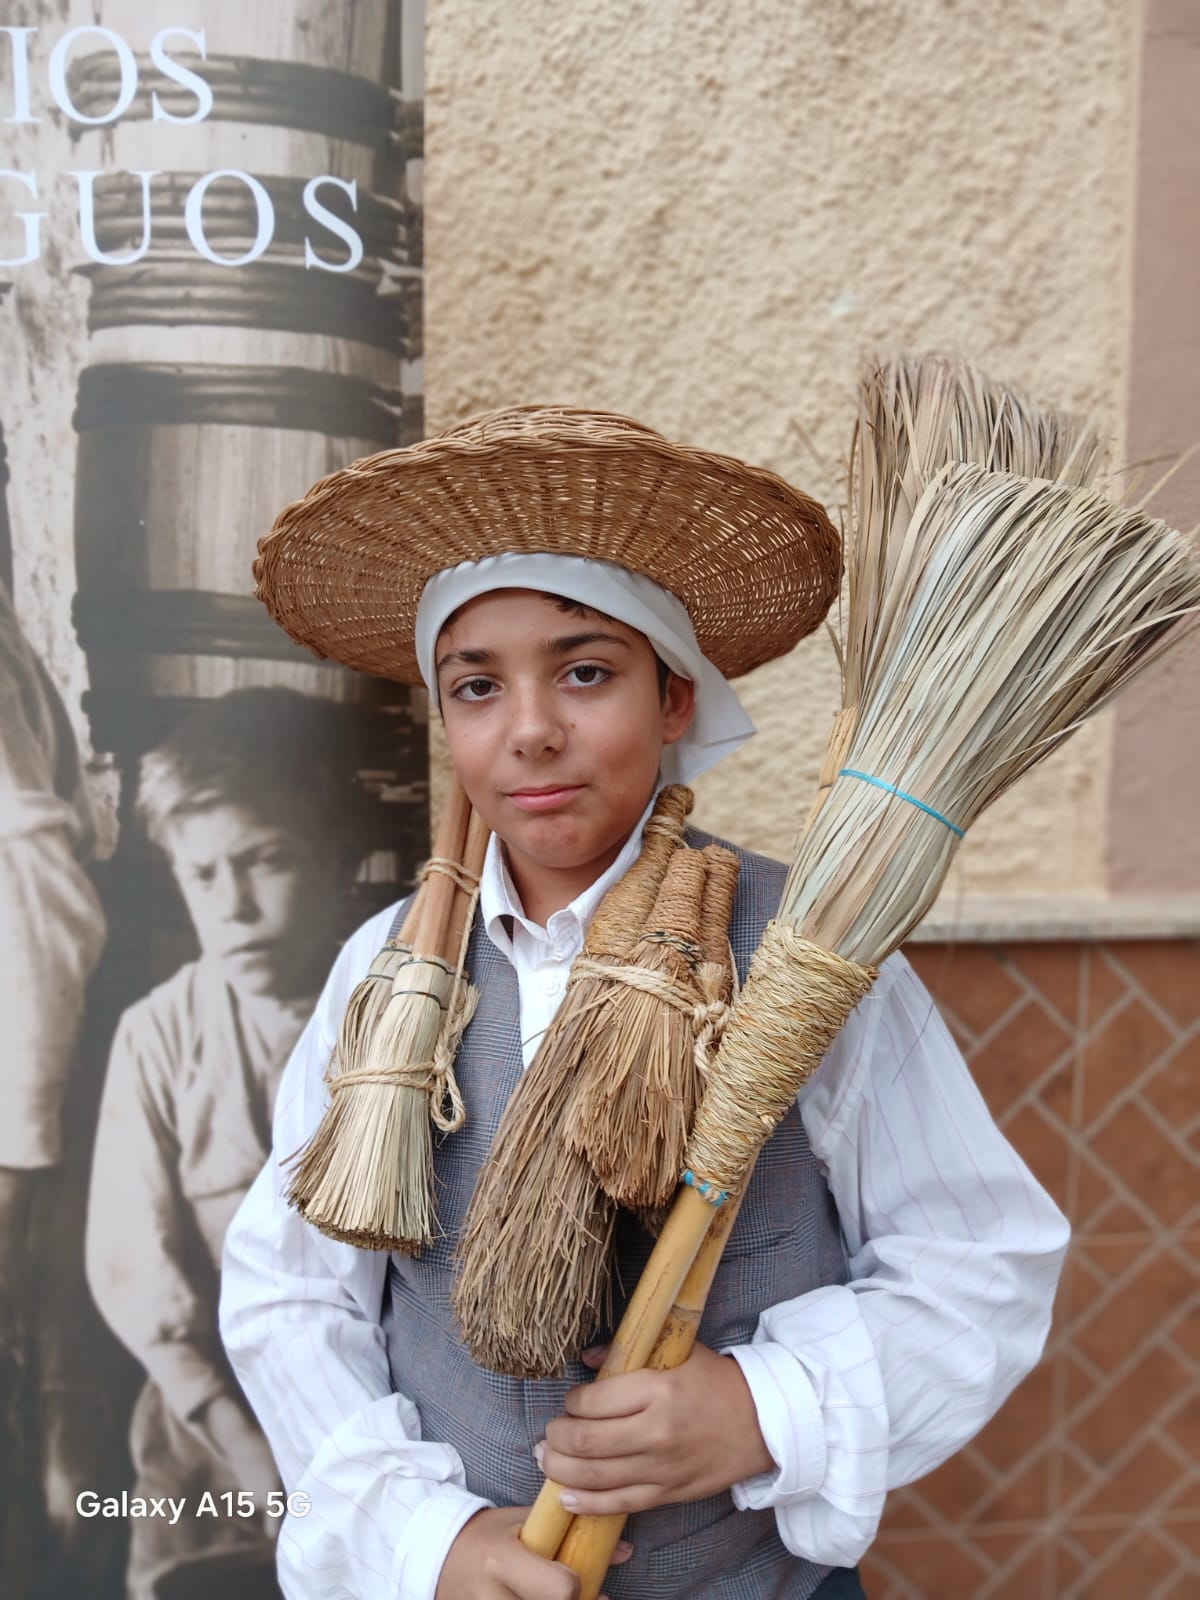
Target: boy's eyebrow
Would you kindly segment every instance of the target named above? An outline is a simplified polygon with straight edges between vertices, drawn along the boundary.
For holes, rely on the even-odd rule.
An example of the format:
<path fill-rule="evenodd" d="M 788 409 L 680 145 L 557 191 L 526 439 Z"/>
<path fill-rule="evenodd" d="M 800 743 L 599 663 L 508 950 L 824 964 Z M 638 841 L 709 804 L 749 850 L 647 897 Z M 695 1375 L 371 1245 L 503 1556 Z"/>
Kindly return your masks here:
<path fill-rule="evenodd" d="M 435 671 L 439 673 L 447 666 L 453 664 L 485 665 L 495 659 L 495 652 L 482 648 L 465 648 L 448 652 L 436 662 Z"/>
<path fill-rule="evenodd" d="M 545 655 L 564 655 L 590 644 L 599 643 L 615 644 L 628 649 L 633 648 L 627 640 L 618 635 L 599 630 L 591 630 L 570 635 L 544 639 L 539 642 L 539 651 Z M 496 652 L 485 648 L 466 647 L 449 652 L 437 661 L 435 669 L 439 674 L 445 667 L 454 664 L 482 666 L 496 660 Z"/>
<path fill-rule="evenodd" d="M 599 630 L 593 630 L 552 639 L 543 639 L 539 644 L 539 650 L 544 654 L 566 654 L 593 643 L 615 643 L 627 649 L 632 648 L 627 640 L 617 635 Z"/>

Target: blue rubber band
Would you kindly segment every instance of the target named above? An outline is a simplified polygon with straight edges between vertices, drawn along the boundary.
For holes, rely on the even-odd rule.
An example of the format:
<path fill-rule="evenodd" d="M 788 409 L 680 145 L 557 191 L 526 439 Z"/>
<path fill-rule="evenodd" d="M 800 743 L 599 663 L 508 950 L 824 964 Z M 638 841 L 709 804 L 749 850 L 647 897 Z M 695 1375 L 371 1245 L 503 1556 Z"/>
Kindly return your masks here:
<path fill-rule="evenodd" d="M 694 1188 L 711 1206 L 717 1207 L 724 1203 L 729 1197 L 729 1192 L 718 1188 L 710 1181 L 698 1178 L 691 1169 L 686 1169 L 682 1175 L 682 1181 L 687 1185 Z"/>
<path fill-rule="evenodd" d="M 877 787 L 896 796 L 916 807 L 944 825 L 960 838 L 965 836 L 964 830 L 956 825 L 946 817 L 924 802 L 894 785 L 872 775 L 854 769 L 842 768 L 838 776 L 849 776 Z"/>

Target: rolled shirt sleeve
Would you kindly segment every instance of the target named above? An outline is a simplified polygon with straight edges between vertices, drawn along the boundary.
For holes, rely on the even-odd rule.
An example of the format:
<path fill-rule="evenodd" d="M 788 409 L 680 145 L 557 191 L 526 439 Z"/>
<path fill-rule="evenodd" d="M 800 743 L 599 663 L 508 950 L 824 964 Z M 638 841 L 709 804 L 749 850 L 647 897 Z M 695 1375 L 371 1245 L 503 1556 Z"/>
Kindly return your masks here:
<path fill-rule="evenodd" d="M 774 1508 L 781 1536 L 792 1551 L 823 1564 L 852 1565 L 875 1537 L 887 1490 L 920 1478 L 958 1450 L 987 1422 L 1042 1353 L 1069 1235 L 1068 1223 L 998 1129 L 932 1000 L 902 956 L 889 958 L 873 991 L 852 1016 L 799 1103 L 809 1140 L 837 1203 L 848 1254 L 850 1279 L 764 1310 L 751 1345 L 729 1351 L 742 1366 L 776 1470 L 734 1487 L 740 1508 Z"/>
<path fill-rule="evenodd" d="M 277 1544 L 279 1584 L 291 1600 L 433 1600 L 445 1554 L 466 1520 L 490 1503 L 468 1492 L 459 1454 L 445 1444 L 421 1441 L 418 1411 L 403 1394 L 394 1393 L 380 1319 L 388 1258 L 386 1254 L 331 1241 L 287 1205 L 285 1162 L 314 1133 L 328 1102 L 324 1075 L 347 999 L 387 936 L 396 907 L 366 923 L 345 946 L 286 1068 L 276 1103 L 273 1153 L 243 1202 L 226 1235 L 221 1290 L 221 1331 L 230 1360 L 271 1446 L 291 1501 Z"/>

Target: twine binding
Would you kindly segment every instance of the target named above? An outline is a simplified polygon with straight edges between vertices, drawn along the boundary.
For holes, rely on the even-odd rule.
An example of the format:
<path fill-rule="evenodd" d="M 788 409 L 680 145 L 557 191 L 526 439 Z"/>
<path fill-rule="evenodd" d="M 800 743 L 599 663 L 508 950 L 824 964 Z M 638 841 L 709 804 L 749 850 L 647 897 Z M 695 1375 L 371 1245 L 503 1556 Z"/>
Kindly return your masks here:
<path fill-rule="evenodd" d="M 686 1169 L 693 1173 L 692 1185 L 703 1194 L 703 1184 L 737 1195 L 753 1157 L 786 1113 L 854 1009 L 873 985 L 878 970 L 843 958 L 801 936 L 792 923 L 776 920 L 768 923 L 734 1011 L 729 1020 L 687 1148 Z"/>

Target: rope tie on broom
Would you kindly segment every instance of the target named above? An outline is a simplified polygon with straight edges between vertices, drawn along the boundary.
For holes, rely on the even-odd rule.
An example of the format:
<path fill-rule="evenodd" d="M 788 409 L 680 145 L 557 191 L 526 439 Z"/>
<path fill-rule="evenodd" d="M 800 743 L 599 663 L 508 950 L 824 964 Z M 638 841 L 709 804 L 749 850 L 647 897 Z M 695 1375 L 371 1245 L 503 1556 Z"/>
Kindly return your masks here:
<path fill-rule="evenodd" d="M 578 982 L 593 978 L 608 982 L 617 982 L 655 997 L 691 1018 L 695 1035 L 695 1062 L 702 1073 L 707 1073 L 709 1053 L 714 1043 L 722 1037 L 730 1011 L 730 1004 L 720 1000 L 697 1000 L 695 989 L 674 983 L 668 974 L 651 971 L 637 965 L 615 965 L 580 955 L 574 960 L 568 980 L 568 988 Z M 670 943 L 693 959 L 699 959 L 699 946 L 669 934 L 654 934 L 646 937 L 654 942 Z M 602 996 L 595 1004 L 605 1004 Z"/>
<path fill-rule="evenodd" d="M 467 971 L 467 955 L 480 894 L 480 878 L 456 862 L 445 863 L 444 858 L 433 858 L 425 869 L 449 870 L 457 885 L 468 891 L 470 896 L 464 919 L 462 936 L 457 957 L 455 978 L 445 1020 L 439 1032 L 434 1052 L 432 1078 L 430 1084 L 430 1113 L 433 1124 L 442 1134 L 457 1132 L 466 1122 L 466 1108 L 454 1072 L 454 1063 L 462 1037 L 475 1012 L 479 997 L 478 991 L 471 985 Z M 443 1110 L 448 1099 L 450 1106 L 449 1115 Z"/>
<path fill-rule="evenodd" d="M 903 800 L 940 822 L 960 838 L 965 836 L 964 830 L 925 802 L 890 783 L 882 779 L 854 769 L 841 768 L 838 776 L 848 776 L 870 784 Z"/>
<path fill-rule="evenodd" d="M 423 884 L 433 873 L 440 873 L 451 878 L 457 887 L 477 898 L 480 881 L 479 876 L 471 872 L 459 862 L 447 857 L 432 857 L 423 864 L 418 875 L 418 883 Z M 467 920 L 468 929 L 473 918 L 474 908 L 472 904 Z"/>
<path fill-rule="evenodd" d="M 736 1194 L 750 1161 L 794 1102 L 800 1088 L 814 1072 L 854 1008 L 871 989 L 877 970 L 849 961 L 803 937 L 791 923 L 774 921 L 768 924 L 726 1029 L 687 1147 L 685 1181 L 716 1205 L 718 1191 Z"/>
<path fill-rule="evenodd" d="M 432 1056 L 422 1061 L 325 1074 L 331 1096 L 355 1084 L 375 1083 L 427 1092 L 431 1122 L 442 1133 L 455 1133 L 465 1124 L 466 1107 L 453 1069 L 459 1045 L 478 1005 L 478 993 L 466 975 L 466 957 L 480 891 L 479 877 L 451 858 L 433 857 L 422 867 L 419 878 L 422 883 L 432 872 L 442 872 L 470 895 L 456 967 L 456 975 Z M 406 965 L 423 964 L 426 958 L 413 954 L 410 947 L 396 942 L 388 947 L 407 956 L 392 972 L 373 971 L 367 975 L 372 980 L 385 979 L 395 987 L 396 974 Z M 443 1007 L 441 997 L 431 991 L 404 989 L 398 993 L 423 996 Z"/>
<path fill-rule="evenodd" d="M 700 1074 L 707 1079 L 712 1051 L 721 1041 L 740 992 L 740 984 L 736 959 L 731 943 L 726 942 L 726 960 L 730 983 L 730 999 L 726 1001 L 718 998 L 696 1006 L 694 1016 L 699 1023 L 695 1047 L 695 1061 Z"/>

